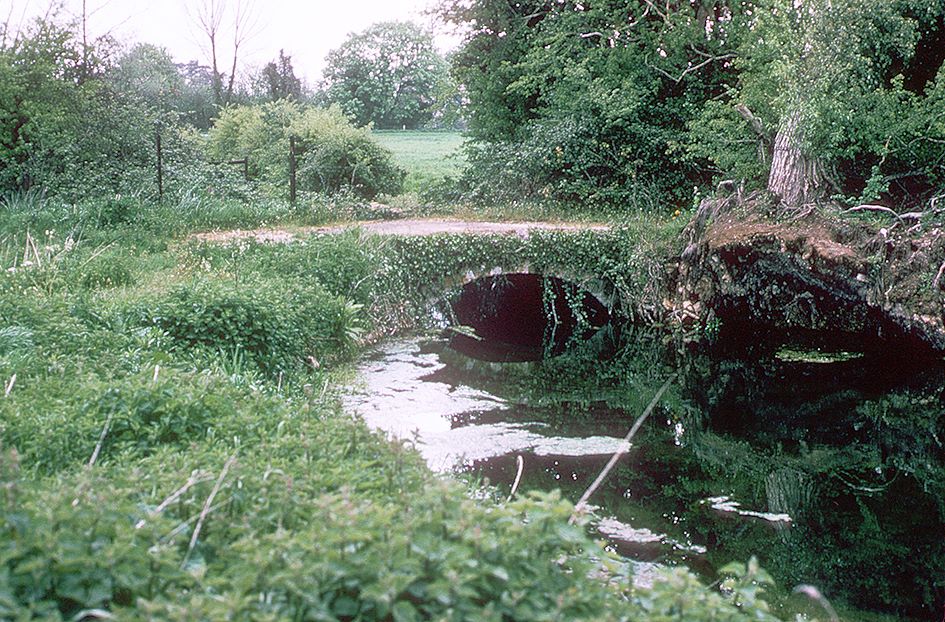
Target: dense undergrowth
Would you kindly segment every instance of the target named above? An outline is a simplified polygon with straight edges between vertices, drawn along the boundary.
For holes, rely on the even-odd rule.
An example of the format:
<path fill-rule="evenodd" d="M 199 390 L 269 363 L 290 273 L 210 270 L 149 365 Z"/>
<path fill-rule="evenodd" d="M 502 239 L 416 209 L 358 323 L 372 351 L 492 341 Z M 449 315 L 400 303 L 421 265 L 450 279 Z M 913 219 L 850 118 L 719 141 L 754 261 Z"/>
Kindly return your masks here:
<path fill-rule="evenodd" d="M 132 201 L 58 207 L 32 196 L 4 203 L 0 284 L 0 373 L 6 394 L 0 400 L 0 619 L 507 620 L 712 620 L 772 619 L 756 596 L 767 575 L 753 567 L 734 570 L 724 592 L 704 586 L 682 569 L 647 591 L 633 588 L 626 567 L 588 537 L 580 521 L 569 525 L 572 507 L 556 495 L 529 494 L 507 504 L 473 499 L 461 485 L 433 477 L 410 446 L 386 440 L 340 410 L 336 392 L 346 366 L 368 339 L 418 324 L 437 284 L 466 269 L 526 256 L 534 264 L 554 265 L 581 260 L 609 277 L 613 289 L 631 310 L 655 242 L 645 243 L 633 229 L 565 242 L 561 234 L 499 239 L 385 239 L 365 237 L 358 232 L 312 237 L 290 245 L 206 245 L 184 238 L 186 231 L 211 226 L 249 226 L 262 220 L 253 208 L 207 204 L 201 213 L 177 212 Z M 278 207 L 264 217 L 269 222 L 312 222 L 319 214 Z"/>

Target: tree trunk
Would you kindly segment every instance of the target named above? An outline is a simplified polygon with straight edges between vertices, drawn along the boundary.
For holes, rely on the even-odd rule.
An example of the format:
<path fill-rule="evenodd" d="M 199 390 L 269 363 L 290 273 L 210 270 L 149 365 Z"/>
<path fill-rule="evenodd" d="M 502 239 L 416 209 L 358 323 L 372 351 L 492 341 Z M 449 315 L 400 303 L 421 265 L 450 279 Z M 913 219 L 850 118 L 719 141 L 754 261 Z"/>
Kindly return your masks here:
<path fill-rule="evenodd" d="M 796 109 L 783 120 L 775 138 L 768 184 L 768 190 L 779 197 L 783 205 L 788 208 L 798 208 L 808 204 L 815 203 L 824 197 L 829 185 L 824 166 L 821 161 L 805 153 L 803 147 L 803 135 L 804 129 L 801 122 L 801 113 Z"/>

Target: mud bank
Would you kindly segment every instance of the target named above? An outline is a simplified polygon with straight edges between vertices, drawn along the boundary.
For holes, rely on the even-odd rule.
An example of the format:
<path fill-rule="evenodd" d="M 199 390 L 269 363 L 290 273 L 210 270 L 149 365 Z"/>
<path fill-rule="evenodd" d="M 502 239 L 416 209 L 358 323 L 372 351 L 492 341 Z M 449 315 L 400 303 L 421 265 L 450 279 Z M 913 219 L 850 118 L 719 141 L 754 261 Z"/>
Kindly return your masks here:
<path fill-rule="evenodd" d="M 911 214 L 898 217 L 883 212 L 864 214 L 824 208 L 789 217 L 778 212 L 763 195 L 746 198 L 734 197 L 705 200 L 682 235 L 681 254 L 671 262 L 664 305 L 671 324 L 688 329 L 721 327 L 739 332 L 752 339 L 776 342 L 801 341 L 817 347 L 887 352 L 895 355 L 940 357 L 945 351 L 945 327 L 943 323 L 945 238 L 941 224 L 930 215 Z"/>

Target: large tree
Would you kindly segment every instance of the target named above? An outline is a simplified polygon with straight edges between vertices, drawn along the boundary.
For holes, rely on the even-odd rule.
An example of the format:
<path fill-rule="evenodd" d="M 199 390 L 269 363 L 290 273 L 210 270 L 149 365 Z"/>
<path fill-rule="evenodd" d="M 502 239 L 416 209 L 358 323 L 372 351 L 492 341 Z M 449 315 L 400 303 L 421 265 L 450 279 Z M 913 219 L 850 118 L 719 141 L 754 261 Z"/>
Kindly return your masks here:
<path fill-rule="evenodd" d="M 264 89 L 269 100 L 274 101 L 281 99 L 292 99 L 299 100 L 302 95 L 302 84 L 300 79 L 295 75 L 290 56 L 285 55 L 284 50 L 280 50 L 278 59 L 270 62 L 263 68 L 261 76 Z"/>
<path fill-rule="evenodd" d="M 204 38 L 212 72 L 212 91 L 215 105 L 220 108 L 233 102 L 237 76 L 239 53 L 246 43 L 255 33 L 258 20 L 258 14 L 254 0 L 200 0 L 196 5 L 194 19 Z M 230 60 L 228 66 L 223 64 L 226 51 Z"/>
<path fill-rule="evenodd" d="M 138 98 L 145 104 L 155 107 L 163 111 L 181 111 L 182 95 L 187 85 L 169 53 L 163 48 L 149 44 L 137 44 L 119 58 L 117 65 L 111 73 L 111 81 L 117 90 Z"/>
<path fill-rule="evenodd" d="M 454 61 L 455 73 L 468 92 L 470 128 L 473 140 L 473 185 L 487 195 L 493 191 L 584 202 L 591 201 L 625 205 L 667 193 L 680 203 L 691 201 L 693 182 L 701 183 L 703 170 L 682 152 L 688 123 L 706 102 L 724 93 L 736 75 L 732 61 L 747 19 L 744 2 L 710 1 L 674 2 L 564 2 L 484 0 L 447 0 L 441 4 L 441 17 L 466 29 L 466 41 Z"/>
<path fill-rule="evenodd" d="M 945 4 L 940 0 L 892 0 L 884 3 L 867 0 L 756 0 L 748 33 L 737 50 L 738 79 L 724 95 L 705 109 L 692 125 L 692 151 L 708 157 L 720 175 L 742 177 L 769 188 L 788 209 L 796 209 L 839 195 L 860 201 L 916 202 L 945 184 L 945 76 L 940 72 L 945 54 Z M 745 148 L 754 143 L 759 149 Z"/>
<path fill-rule="evenodd" d="M 373 124 L 379 128 L 416 128 L 429 120 L 443 84 L 448 83 L 448 68 L 446 62 L 435 49 L 431 35 L 415 24 L 408 22 L 386 22 L 377 24 L 360 33 L 351 34 L 341 46 L 329 53 L 322 88 L 328 103 L 337 103 L 359 125 Z"/>

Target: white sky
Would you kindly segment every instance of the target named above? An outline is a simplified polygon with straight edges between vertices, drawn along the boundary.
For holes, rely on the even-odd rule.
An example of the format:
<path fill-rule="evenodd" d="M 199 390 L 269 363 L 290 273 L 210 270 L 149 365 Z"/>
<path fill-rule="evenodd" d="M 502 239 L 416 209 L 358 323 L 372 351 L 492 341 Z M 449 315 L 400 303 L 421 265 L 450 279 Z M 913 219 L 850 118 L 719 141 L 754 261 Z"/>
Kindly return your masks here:
<path fill-rule="evenodd" d="M 430 17 L 423 14 L 424 9 L 434 5 L 436 0 L 256 0 L 255 5 L 259 17 L 255 36 L 247 42 L 245 52 L 241 51 L 241 65 L 260 66 L 276 58 L 281 48 L 290 56 L 297 75 L 311 85 L 318 81 L 327 53 L 341 44 L 349 33 L 360 31 L 379 21 L 410 20 L 435 29 L 437 46 L 444 52 L 457 46 L 458 40 Z M 165 47 L 179 63 L 195 60 L 208 65 L 203 36 L 195 25 L 197 8 L 203 0 L 86 0 L 89 17 L 89 37 L 109 32 L 122 41 L 150 43 Z M 51 0 L 0 0 L 0 22 L 9 19 L 13 25 L 46 12 Z M 64 0 L 67 15 L 81 15 L 82 0 Z M 230 40 L 224 39 L 221 65 L 228 66 L 231 55 Z M 228 0 L 228 4 L 235 5 L 237 0 Z M 224 29 L 231 22 L 224 20 Z"/>

